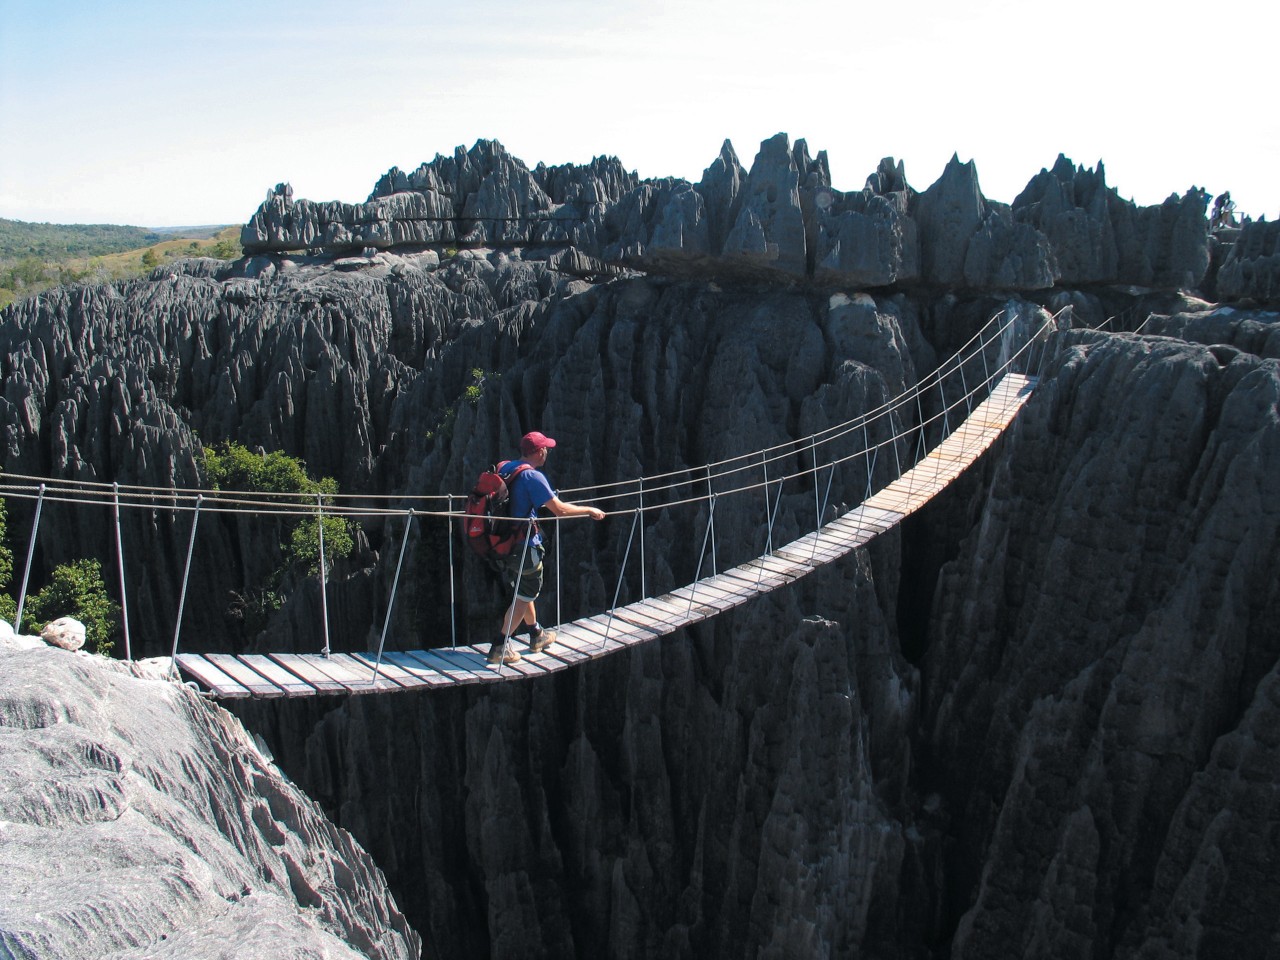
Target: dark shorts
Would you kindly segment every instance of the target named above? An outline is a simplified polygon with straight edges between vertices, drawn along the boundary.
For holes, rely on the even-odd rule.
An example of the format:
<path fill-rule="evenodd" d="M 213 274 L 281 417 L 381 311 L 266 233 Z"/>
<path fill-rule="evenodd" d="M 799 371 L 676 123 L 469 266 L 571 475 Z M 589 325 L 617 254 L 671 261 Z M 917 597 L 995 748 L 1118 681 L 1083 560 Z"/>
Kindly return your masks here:
<path fill-rule="evenodd" d="M 499 562 L 499 571 L 503 581 L 519 600 L 532 601 L 536 600 L 542 590 L 544 571 L 543 559 L 545 551 L 541 544 L 535 544 L 526 551 L 522 547 L 513 551 L 512 555 Z"/>

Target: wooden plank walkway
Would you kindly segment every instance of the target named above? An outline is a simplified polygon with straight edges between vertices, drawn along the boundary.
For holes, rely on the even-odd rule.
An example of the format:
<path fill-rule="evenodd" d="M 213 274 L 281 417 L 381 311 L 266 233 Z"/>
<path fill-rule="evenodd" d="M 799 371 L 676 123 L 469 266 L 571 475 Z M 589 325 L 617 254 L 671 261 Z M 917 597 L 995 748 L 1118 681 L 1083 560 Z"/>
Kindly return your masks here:
<path fill-rule="evenodd" d="M 1034 377 L 1008 374 L 953 432 L 914 467 L 859 505 L 818 529 L 753 560 L 678 589 L 556 627 L 558 641 L 542 653 L 530 654 L 523 641 L 513 641 L 523 658 L 515 665 L 493 666 L 486 661 L 487 645 L 385 653 L 379 662 L 373 654 L 272 654 L 262 655 L 178 654 L 177 666 L 218 698 L 289 697 L 434 689 L 548 675 L 663 636 L 733 608 L 797 580 L 821 566 L 844 557 L 925 505 L 990 447 L 1022 407 L 1037 381 Z"/>

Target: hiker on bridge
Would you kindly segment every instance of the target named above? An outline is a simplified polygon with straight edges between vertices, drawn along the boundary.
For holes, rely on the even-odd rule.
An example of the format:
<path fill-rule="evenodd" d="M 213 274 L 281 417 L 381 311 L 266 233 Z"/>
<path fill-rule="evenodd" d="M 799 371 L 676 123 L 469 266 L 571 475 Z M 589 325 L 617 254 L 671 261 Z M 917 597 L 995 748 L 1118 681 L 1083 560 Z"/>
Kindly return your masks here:
<path fill-rule="evenodd" d="M 501 639 L 492 643 L 487 658 L 490 663 L 510 664 L 520 661 L 520 655 L 509 643 L 510 637 L 523 624 L 529 626 L 530 652 L 538 653 L 555 642 L 556 633 L 538 623 L 535 602 L 542 588 L 544 547 L 540 533 L 535 522 L 531 527 L 527 541 L 500 562 L 500 571 L 504 582 L 513 592 L 514 598 L 503 619 Z M 521 459 L 505 465 L 502 472 L 510 477 L 511 514 L 513 518 L 534 520 L 539 509 L 544 507 L 557 517 L 588 516 L 597 521 L 605 519 L 605 512 L 593 506 L 561 501 L 542 472 L 550 449 L 555 447 L 556 441 L 540 432 L 533 431 L 524 435 L 520 442 Z"/>

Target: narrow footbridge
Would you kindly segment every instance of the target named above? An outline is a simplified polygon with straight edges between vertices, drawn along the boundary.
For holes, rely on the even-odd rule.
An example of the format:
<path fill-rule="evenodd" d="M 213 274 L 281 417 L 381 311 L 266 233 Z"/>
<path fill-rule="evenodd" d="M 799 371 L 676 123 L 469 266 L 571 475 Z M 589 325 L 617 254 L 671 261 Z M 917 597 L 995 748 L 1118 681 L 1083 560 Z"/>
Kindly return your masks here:
<path fill-rule="evenodd" d="M 267 698 L 421 690 L 544 676 L 671 634 L 787 585 L 861 547 L 926 504 L 966 470 L 1001 436 L 1031 395 L 1058 325 L 1053 316 L 999 313 L 959 351 L 901 395 L 849 421 L 797 441 L 688 471 L 564 493 L 565 499 L 614 506 L 629 496 L 635 508 L 609 510 L 610 517 L 633 519 L 613 605 L 605 611 L 556 625 L 556 643 L 534 654 L 512 639 L 522 656 L 515 664 L 489 664 L 488 643 L 417 650 L 386 651 L 387 626 L 376 651 L 342 653 L 329 650 L 326 607 L 324 649 L 318 653 L 229 654 L 178 652 L 182 604 L 175 628 L 173 658 L 176 669 L 217 698 Z M 701 533 L 702 549 L 694 581 L 666 592 L 649 591 L 643 572 L 645 518 L 654 511 L 686 506 L 705 519 L 705 526 L 691 532 L 690 543 Z M 716 572 L 715 518 L 717 507 L 731 497 L 762 505 L 766 538 L 759 556 Z M 812 489 L 814 530 L 784 543 L 774 544 L 775 525 L 784 487 Z M 193 512 L 187 569 L 201 509 L 262 510 L 249 493 L 165 491 L 165 500 Z M 866 469 L 866 495 L 858 505 L 834 515 L 822 496 L 838 469 Z M 637 529 L 640 533 L 641 600 L 618 604 Z M 457 524 L 453 497 L 439 510 L 400 509 L 406 520 L 400 563 L 414 519 Z M 304 507 L 348 516 L 389 515 L 366 507 L 343 508 L 327 497 Z M 33 496 L 33 478 L 0 476 L 0 495 Z M 110 491 L 117 514 L 131 492 L 101 484 Z M 39 484 L 40 499 L 59 499 L 54 480 Z M 155 510 L 156 490 L 131 493 Z M 74 497 L 64 491 L 63 499 L 85 503 L 83 484 Z M 321 596 L 325 576 L 321 543 Z M 124 567 L 121 559 L 120 591 L 124 593 Z M 395 586 L 386 610 L 389 624 Z"/>

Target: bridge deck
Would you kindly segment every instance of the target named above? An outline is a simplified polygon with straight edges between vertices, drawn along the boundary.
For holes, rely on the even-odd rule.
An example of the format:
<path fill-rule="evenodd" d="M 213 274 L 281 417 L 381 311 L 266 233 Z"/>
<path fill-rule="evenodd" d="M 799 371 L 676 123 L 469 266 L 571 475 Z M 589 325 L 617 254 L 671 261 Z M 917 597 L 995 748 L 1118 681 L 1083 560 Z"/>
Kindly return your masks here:
<path fill-rule="evenodd" d="M 1037 379 L 1009 373 L 951 435 L 902 476 L 842 516 L 764 556 L 667 593 L 556 627 L 558 642 L 536 655 L 521 649 L 522 659 L 514 665 L 498 666 L 487 664 L 487 644 L 386 653 L 379 660 L 369 653 L 228 655 L 224 654 L 179 654 L 178 668 L 220 698 L 313 696 L 319 694 L 361 694 L 484 683 L 553 673 L 668 634 L 738 606 L 759 595 L 784 586 L 860 547 L 928 502 L 992 445 L 1024 404 Z"/>

